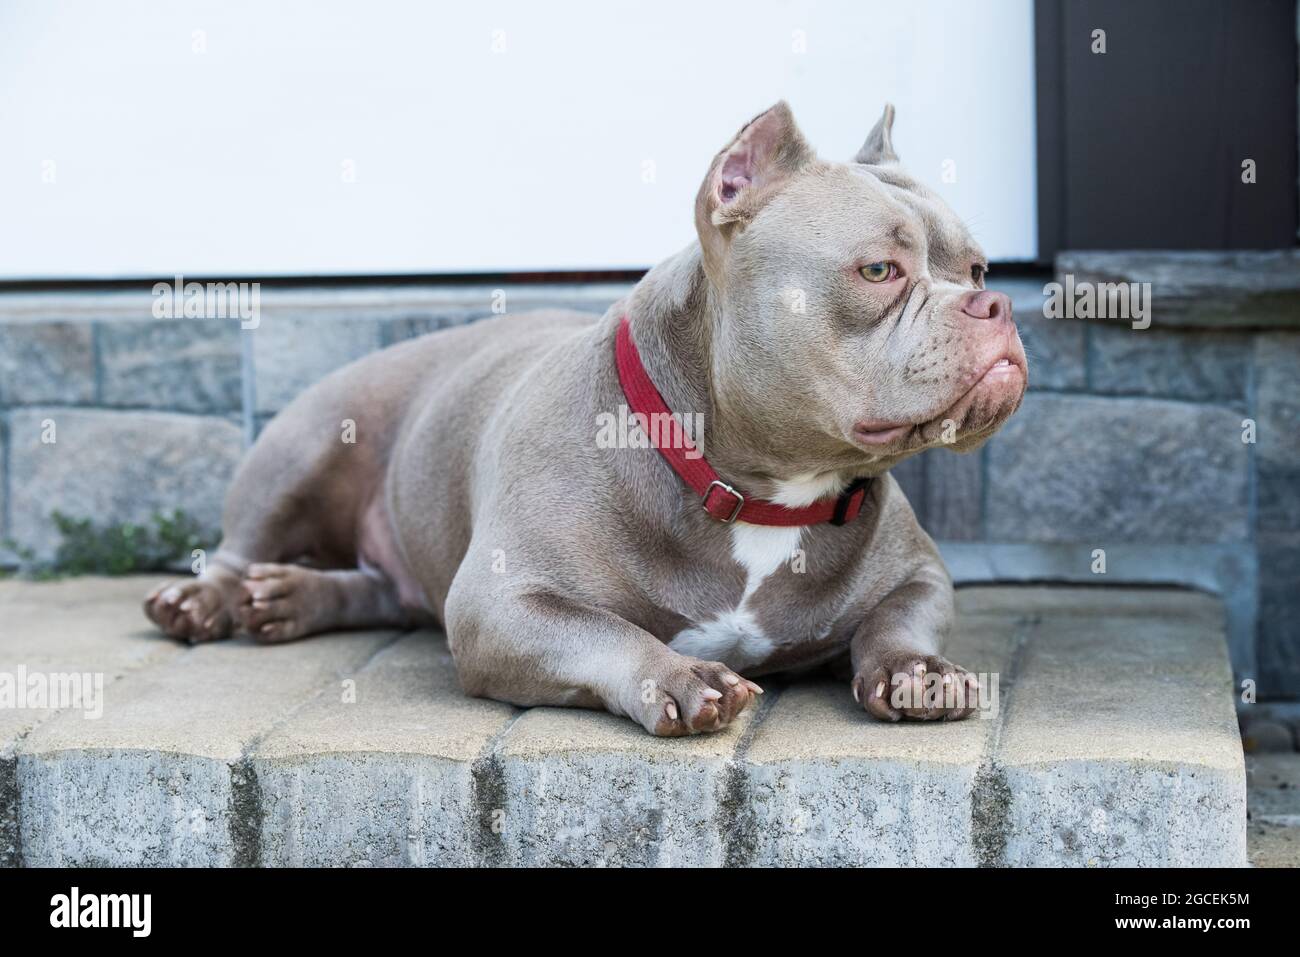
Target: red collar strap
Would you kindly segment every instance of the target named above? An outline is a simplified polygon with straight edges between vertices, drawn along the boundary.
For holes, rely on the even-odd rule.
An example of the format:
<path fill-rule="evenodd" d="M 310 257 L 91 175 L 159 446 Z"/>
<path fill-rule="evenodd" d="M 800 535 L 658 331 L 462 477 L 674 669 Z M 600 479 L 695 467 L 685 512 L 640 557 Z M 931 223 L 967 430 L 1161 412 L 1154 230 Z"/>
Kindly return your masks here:
<path fill-rule="evenodd" d="M 616 360 L 619 379 L 631 412 L 655 423 L 657 428 L 642 428 L 649 439 L 671 466 L 681 479 L 699 495 L 705 512 L 724 525 L 736 521 L 757 525 L 792 527 L 824 523 L 842 525 L 856 519 L 865 500 L 870 479 L 858 479 L 836 497 L 819 500 L 807 506 L 794 508 L 747 496 L 723 481 L 690 441 L 677 417 L 672 415 L 644 367 L 632 339 L 628 318 L 623 316 L 616 338 Z"/>

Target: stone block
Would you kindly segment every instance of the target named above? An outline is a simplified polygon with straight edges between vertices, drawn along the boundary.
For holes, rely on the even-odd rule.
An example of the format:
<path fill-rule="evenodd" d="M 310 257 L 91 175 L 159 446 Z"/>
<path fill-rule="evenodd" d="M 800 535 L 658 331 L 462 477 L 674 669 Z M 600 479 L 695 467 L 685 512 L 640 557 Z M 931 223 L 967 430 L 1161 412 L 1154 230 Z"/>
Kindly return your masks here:
<path fill-rule="evenodd" d="M 174 319 L 170 320 L 105 322 L 97 325 L 101 372 L 101 402 L 108 406 L 182 411 L 195 413 L 236 412 L 241 408 L 240 322 L 215 319 Z"/>
<path fill-rule="evenodd" d="M 96 377 L 91 323 L 84 321 L 0 321 L 0 406 L 51 404 L 86 404 L 94 401 Z"/>
<path fill-rule="evenodd" d="M 1181 543 L 1215 543 L 1247 541 L 1250 535 L 1248 446 L 1242 441 L 1241 412 L 1226 407 L 1149 399 L 1030 394 L 1019 411 L 987 445 L 988 469 L 986 495 L 988 539 L 1006 542 L 1081 542 L 1104 548 L 1108 542 Z"/>
<path fill-rule="evenodd" d="M 1090 339 L 1091 387 L 1095 392 L 1176 398 L 1195 401 L 1208 400 L 1243 406 L 1246 400 L 1252 339 L 1247 333 L 1213 330 L 1188 330 L 1152 328 L 1137 331 L 1124 324 L 1098 322 L 1092 325 Z"/>
<path fill-rule="evenodd" d="M 50 517 L 55 509 L 75 519 L 92 518 L 96 523 L 125 522 L 147 523 L 155 513 L 182 509 L 206 528 L 218 529 L 225 490 L 243 453 L 240 428 L 225 418 L 142 411 L 113 411 L 51 407 L 15 410 L 8 414 L 9 447 L 10 533 L 18 543 L 34 550 L 39 558 L 52 558 L 61 539 Z"/>

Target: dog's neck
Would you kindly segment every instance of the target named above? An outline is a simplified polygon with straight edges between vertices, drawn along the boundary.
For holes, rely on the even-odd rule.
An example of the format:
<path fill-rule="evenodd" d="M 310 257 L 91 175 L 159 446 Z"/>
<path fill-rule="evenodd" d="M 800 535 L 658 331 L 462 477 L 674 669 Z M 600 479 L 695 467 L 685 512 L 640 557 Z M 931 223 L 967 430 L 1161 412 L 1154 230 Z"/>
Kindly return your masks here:
<path fill-rule="evenodd" d="M 808 471 L 794 467 L 777 449 L 756 447 L 756 437 L 743 421 L 732 421 L 726 406 L 720 403 L 713 385 L 714 349 L 722 311 L 720 295 L 705 273 L 700 244 L 695 243 L 653 268 L 636 286 L 621 307 L 633 322 L 635 341 L 644 366 L 670 410 L 682 415 L 702 413 L 705 429 L 704 454 L 717 473 L 748 494 L 791 499 L 787 504 L 805 504 L 834 487 L 836 476 L 825 476 L 809 485 Z M 839 480 L 844 485 L 854 476 L 845 473 Z"/>
<path fill-rule="evenodd" d="M 680 414 L 702 413 L 710 420 L 714 410 L 714 395 L 711 387 L 714 331 L 716 324 L 714 293 L 703 271 L 700 246 L 693 244 L 655 267 L 635 286 L 625 303 L 624 310 L 633 323 L 636 343 L 644 366 L 670 409 Z"/>

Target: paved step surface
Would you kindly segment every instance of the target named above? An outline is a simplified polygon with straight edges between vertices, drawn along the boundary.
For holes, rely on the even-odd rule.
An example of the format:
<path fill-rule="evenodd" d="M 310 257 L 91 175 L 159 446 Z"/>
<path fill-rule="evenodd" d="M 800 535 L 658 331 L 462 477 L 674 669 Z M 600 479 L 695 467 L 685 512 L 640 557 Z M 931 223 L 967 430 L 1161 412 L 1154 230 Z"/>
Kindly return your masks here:
<path fill-rule="evenodd" d="M 1248 849 L 1251 864 L 1257 867 L 1300 868 L 1300 754 L 1292 753 L 1251 754 L 1246 757 L 1249 814 Z"/>
<path fill-rule="evenodd" d="M 624 719 L 582 710 L 514 708 L 461 695 L 444 638 L 436 633 L 357 632 L 267 648 L 240 640 L 184 649 L 153 633 L 139 612 L 139 599 L 153 580 L 80 578 L 51 583 L 0 582 L 0 675 L 100 675 L 102 698 L 65 707 L 0 707 L 0 864 L 7 865 L 914 865 L 1242 865 L 1246 859 L 1246 788 L 1219 602 L 1205 595 L 1172 590 L 1032 587 L 963 589 L 951 658 L 996 679 L 997 706 L 989 716 L 952 724 L 879 724 L 865 717 L 841 682 L 818 679 L 785 684 L 768 680 L 762 706 L 722 733 L 688 739 L 655 739 Z"/>

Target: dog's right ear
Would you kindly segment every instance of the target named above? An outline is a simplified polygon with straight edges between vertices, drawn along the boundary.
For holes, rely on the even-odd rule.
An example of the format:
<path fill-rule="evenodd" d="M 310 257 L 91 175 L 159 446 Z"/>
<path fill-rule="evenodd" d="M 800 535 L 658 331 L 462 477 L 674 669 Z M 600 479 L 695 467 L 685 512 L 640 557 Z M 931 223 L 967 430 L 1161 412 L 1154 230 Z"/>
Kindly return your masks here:
<path fill-rule="evenodd" d="M 786 181 L 814 158 L 814 154 L 803 138 L 786 101 L 781 101 L 748 123 L 715 158 L 697 196 L 695 210 L 696 225 L 704 256 L 705 269 L 715 282 L 720 282 L 726 247 L 732 231 L 750 220 L 766 202 Z"/>
<path fill-rule="evenodd" d="M 887 103 L 881 116 L 868 135 L 863 145 L 852 161 L 859 164 L 876 165 L 898 162 L 898 157 L 894 150 L 892 142 L 892 130 L 895 114 L 895 109 L 892 103 Z"/>

